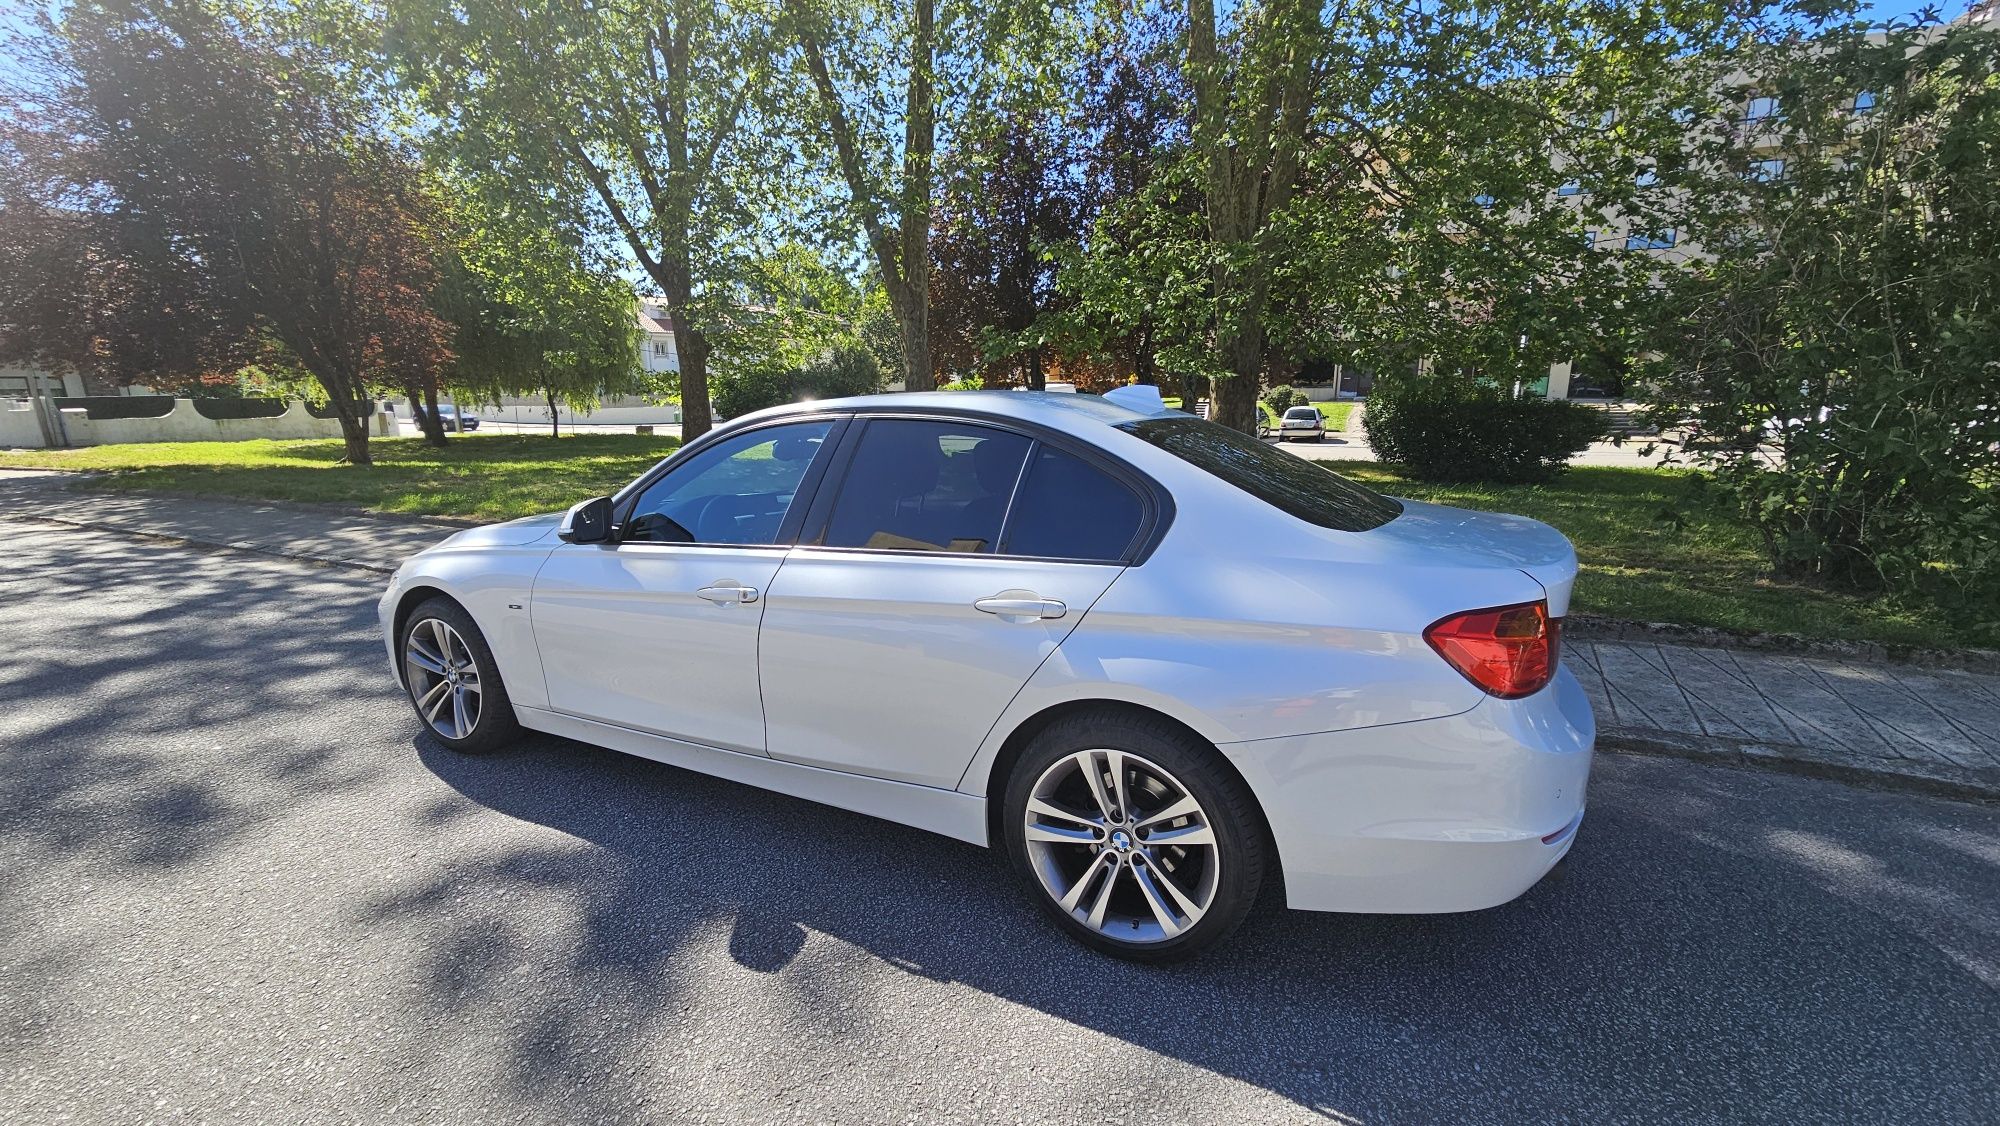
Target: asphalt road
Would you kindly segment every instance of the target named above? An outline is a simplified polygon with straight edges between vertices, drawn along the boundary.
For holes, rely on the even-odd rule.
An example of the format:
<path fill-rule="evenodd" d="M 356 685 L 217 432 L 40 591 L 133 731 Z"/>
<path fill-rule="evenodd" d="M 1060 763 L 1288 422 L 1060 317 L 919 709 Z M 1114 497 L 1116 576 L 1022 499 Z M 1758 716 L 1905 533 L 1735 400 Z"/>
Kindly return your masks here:
<path fill-rule="evenodd" d="M 1265 908 L 1230 946 L 1192 965 L 1144 969 L 1092 956 L 1047 929 L 983 850 L 552 738 L 488 759 L 459 758 L 418 736 L 372 629 L 377 582 L 347 572 L 0 520 L 0 1121 L 320 1122 L 702 1121 L 1235 1122 L 2000 1121 L 2000 810 L 1662 760 L 1601 759 L 1587 823 L 1565 869 L 1512 905 L 1474 915 L 1422 918 L 1316 916 Z"/>

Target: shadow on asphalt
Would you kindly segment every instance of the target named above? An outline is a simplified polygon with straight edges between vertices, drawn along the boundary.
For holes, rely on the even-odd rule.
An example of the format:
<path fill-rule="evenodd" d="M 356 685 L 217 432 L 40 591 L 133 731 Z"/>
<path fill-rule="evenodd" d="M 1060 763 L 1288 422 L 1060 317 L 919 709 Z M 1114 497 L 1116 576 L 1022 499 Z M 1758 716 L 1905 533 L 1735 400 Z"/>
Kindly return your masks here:
<path fill-rule="evenodd" d="M 311 834 L 338 807 L 344 834 L 438 847 L 393 872 L 269 859 L 274 881 L 241 907 L 253 921 L 284 912 L 285 879 L 316 872 L 344 922 L 332 942 L 363 952 L 419 943 L 398 1000 L 428 1015 L 424 1035 L 481 1036 L 519 1107 L 558 1087 L 607 1120 L 626 1116 L 633 1095 L 600 1056 L 655 1051 L 657 1026 L 606 1020 L 607 1005 L 670 1020 L 723 952 L 767 993 L 788 992 L 840 1029 L 876 1002 L 881 978 L 836 963 L 853 958 L 977 991 L 1261 1088 L 1332 1117 L 1429 1121 L 1469 1106 L 1486 1119 L 1885 1119 L 1993 1121 L 2000 1061 L 2000 835 L 1993 808 L 1898 797 L 1809 780 L 1616 757 L 1601 759 L 1589 818 L 1563 871 L 1509 906 L 1470 915 L 1406 918 L 1261 911 L 1232 941 L 1194 964 L 1142 968 L 1090 954 L 1046 926 L 996 855 L 929 834 L 545 736 L 491 758 L 459 757 L 420 737 L 409 752 L 456 793 L 436 791 L 394 743 L 416 725 L 389 685 L 372 615 L 373 581 L 232 557 L 129 550 L 113 539 L 80 535 L 64 542 L 63 581 L 77 584 L 59 637 L 45 633 L 26 595 L 48 589 L 46 564 L 0 562 L 0 734 L 0 820 L 14 865 L 0 864 L 0 903 L 13 903 L 37 866 L 74 862 L 101 884 L 199 883 L 215 854 L 263 858 L 266 825 Z M 51 996 L 142 950 L 144 919 L 93 932 L 0 927 L 0 982 L 48 982 Z M 0 1058 L 34 1041 L 57 1042 L 64 1007 L 27 993 L 0 1009 Z M 559 834 L 456 831 L 483 808 Z M 988 1029 L 943 1025 L 926 1034 L 976 1044 Z M 994 1042 L 999 1055 L 1037 1046 Z"/>
<path fill-rule="evenodd" d="M 1947 1119 L 1991 1107 L 1996 966 L 1993 888 L 2000 885 L 2000 858 L 1947 843 L 1982 810 L 1939 803 L 1936 820 L 1908 816 L 1875 832 L 1881 852 L 1859 855 L 1821 835 L 1828 822 L 1870 818 L 1887 797 L 1821 783 L 1626 759 L 1603 764 L 1584 833 L 1564 868 L 1514 904 L 1481 913 L 1430 917 L 1332 916 L 1263 908 L 1232 941 L 1197 962 L 1164 968 L 1131 965 L 1082 951 L 1043 923 L 997 855 L 943 838 L 547 736 L 493 758 L 466 758 L 418 738 L 422 761 L 469 800 L 593 843 L 594 850 L 496 855 L 481 876 L 563 886 L 611 882 L 616 894 L 594 898 L 568 973 L 591 986 L 558 997 L 510 1063 L 525 1091 L 589 1064 L 562 1051 L 592 1025 L 594 992 L 638 990 L 665 1009 L 678 991 L 671 970 L 684 945 L 710 941 L 706 921 L 728 919 L 730 957 L 757 973 L 778 973 L 818 931 L 915 975 L 956 982 L 1269 1090 L 1333 1117 L 1422 1119 L 1439 1087 L 1528 1119 L 1612 1115 L 1640 1108 L 1736 1118 L 1860 1112 L 1873 1105 L 1903 1105 L 1913 1090 Z M 451 911 L 464 872 L 378 908 L 384 917 Z M 441 949 L 432 968 L 441 998 L 505 987 L 465 973 L 465 950 Z M 1812 789 L 1811 801 L 1764 802 L 1767 790 Z"/>

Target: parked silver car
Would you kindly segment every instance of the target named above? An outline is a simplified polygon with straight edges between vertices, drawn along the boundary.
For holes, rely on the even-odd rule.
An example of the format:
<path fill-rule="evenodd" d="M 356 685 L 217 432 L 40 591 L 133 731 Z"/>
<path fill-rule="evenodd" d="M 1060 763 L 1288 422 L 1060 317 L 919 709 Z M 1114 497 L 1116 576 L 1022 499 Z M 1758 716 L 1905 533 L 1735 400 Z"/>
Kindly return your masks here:
<path fill-rule="evenodd" d="M 1279 442 L 1297 438 L 1309 438 L 1316 442 L 1323 440 L 1326 431 L 1325 418 L 1316 407 L 1307 405 L 1288 408 L 1281 417 L 1278 438 Z"/>
<path fill-rule="evenodd" d="M 529 727 L 1004 849 L 1031 895 L 1072 936 L 1118 956 L 1161 961 L 1194 953 L 1236 928 L 1268 881 L 1297 909 L 1436 913 L 1486 908 L 1522 894 L 1568 851 L 1582 818 L 1595 728 L 1583 688 L 1557 661 L 1557 633 L 1578 567 L 1569 542 L 1534 520 L 1388 499 L 1301 458 L 1127 391 L 1131 397 L 1005 392 L 894 394 L 802 404 L 751 414 L 690 444 L 620 491 L 555 514 L 462 532 L 402 564 L 379 605 L 390 661 L 431 737 L 454 750 L 491 751 Z M 848 894 L 865 894 L 866 873 L 844 873 Z"/>

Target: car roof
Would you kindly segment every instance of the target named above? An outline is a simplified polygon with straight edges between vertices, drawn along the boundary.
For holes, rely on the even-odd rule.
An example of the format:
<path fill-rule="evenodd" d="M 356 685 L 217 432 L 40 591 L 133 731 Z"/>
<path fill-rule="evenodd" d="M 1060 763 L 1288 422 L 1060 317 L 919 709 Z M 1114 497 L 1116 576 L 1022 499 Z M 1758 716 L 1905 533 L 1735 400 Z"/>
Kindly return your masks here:
<path fill-rule="evenodd" d="M 1148 418 L 1183 414 L 1172 410 L 1149 413 L 1134 410 L 1093 394 L 1016 391 L 938 391 L 934 392 L 899 392 L 821 400 L 769 408 L 732 421 L 766 420 L 793 414 L 826 411 L 851 411 L 859 413 L 933 412 L 944 411 L 1036 423 L 1068 433 L 1088 436 L 1104 427 Z"/>

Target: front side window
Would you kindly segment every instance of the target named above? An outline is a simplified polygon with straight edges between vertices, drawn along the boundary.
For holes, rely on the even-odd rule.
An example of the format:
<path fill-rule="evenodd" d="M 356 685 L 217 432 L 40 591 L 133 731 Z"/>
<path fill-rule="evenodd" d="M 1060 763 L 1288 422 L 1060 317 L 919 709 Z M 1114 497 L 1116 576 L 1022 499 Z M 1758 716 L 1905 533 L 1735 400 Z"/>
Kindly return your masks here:
<path fill-rule="evenodd" d="M 1124 424 L 1120 427 L 1244 492 L 1295 517 L 1323 527 L 1345 531 L 1366 531 L 1390 522 L 1403 512 L 1400 502 L 1381 495 L 1305 459 L 1283 452 L 1238 431 L 1195 418 L 1149 418 Z"/>
<path fill-rule="evenodd" d="M 965 423 L 893 419 L 869 420 L 844 476 L 821 543 L 830 547 L 957 553 L 993 553 L 998 545 L 1002 525 L 1032 442 L 1021 435 Z"/>
<path fill-rule="evenodd" d="M 822 448 L 833 424 L 829 419 L 759 428 L 716 442 L 669 471 L 640 495 L 625 523 L 624 541 L 742 545 L 773 545 L 799 485 Z"/>

